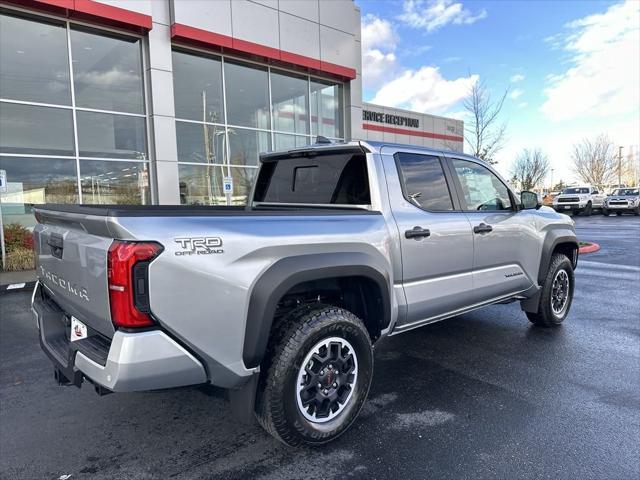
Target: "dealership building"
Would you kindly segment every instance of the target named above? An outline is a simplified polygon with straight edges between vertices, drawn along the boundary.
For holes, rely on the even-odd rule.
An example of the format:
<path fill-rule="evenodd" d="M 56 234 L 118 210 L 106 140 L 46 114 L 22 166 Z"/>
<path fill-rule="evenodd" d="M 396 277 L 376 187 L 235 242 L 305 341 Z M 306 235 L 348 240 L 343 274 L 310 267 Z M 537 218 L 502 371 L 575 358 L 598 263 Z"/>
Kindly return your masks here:
<path fill-rule="evenodd" d="M 1 199 L 3 225 L 18 222 L 28 227 L 33 224 L 32 205 L 41 203 L 198 204 L 243 204 L 256 173 L 259 152 L 295 148 L 313 143 L 318 134 L 336 140 L 364 139 L 402 143 L 462 151 L 462 121 L 368 104 L 362 102 L 360 8 L 351 0 L 103 0 L 0 0 L 0 169 L 4 177 Z"/>

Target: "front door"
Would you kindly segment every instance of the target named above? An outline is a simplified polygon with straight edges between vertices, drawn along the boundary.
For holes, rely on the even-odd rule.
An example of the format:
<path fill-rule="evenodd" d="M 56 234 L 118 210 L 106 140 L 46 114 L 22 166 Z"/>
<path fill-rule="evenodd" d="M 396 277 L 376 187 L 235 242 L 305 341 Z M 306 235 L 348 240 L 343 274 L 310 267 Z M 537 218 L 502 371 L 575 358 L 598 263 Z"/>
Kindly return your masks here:
<path fill-rule="evenodd" d="M 470 224 L 465 214 L 461 212 L 450 187 L 451 180 L 445 176 L 442 161 L 439 157 L 422 154 L 401 152 L 386 158 L 385 167 L 389 181 L 389 192 L 393 214 L 399 230 L 402 264 L 402 283 L 407 305 L 406 314 L 399 317 L 396 331 L 402 331 L 435 320 L 440 316 L 464 307 L 472 287 L 473 241 Z M 390 170 L 397 170 L 398 176 L 390 174 Z M 397 177 L 400 184 L 394 184 Z"/>
<path fill-rule="evenodd" d="M 469 220 L 473 231 L 474 256 L 473 261 L 473 292 L 476 304 L 511 295 L 527 290 L 535 281 L 526 274 L 536 270 L 534 266 L 523 264 L 528 259 L 537 259 L 537 234 L 532 216 L 529 212 L 516 208 L 514 197 L 499 177 L 488 168 L 479 162 L 453 158 L 451 164 L 454 180 L 457 184 L 461 206 Z"/>

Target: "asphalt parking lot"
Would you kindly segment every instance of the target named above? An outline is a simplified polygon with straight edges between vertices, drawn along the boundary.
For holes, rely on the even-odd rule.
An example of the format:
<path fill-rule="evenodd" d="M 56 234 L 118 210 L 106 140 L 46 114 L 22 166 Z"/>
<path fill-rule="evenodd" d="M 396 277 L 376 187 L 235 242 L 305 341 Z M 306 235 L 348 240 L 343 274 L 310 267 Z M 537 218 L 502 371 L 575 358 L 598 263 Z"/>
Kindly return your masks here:
<path fill-rule="evenodd" d="M 149 393 L 97 396 L 91 388 L 59 387 L 54 384 L 51 365 L 38 346 L 36 328 L 29 314 L 29 293 L 10 293 L 0 296 L 0 478 L 56 479 L 69 474 L 71 479 L 224 478 L 439 478 L 582 478 L 640 478 L 640 216 L 576 218 L 580 239 L 598 242 L 603 250 L 582 257 L 576 274 L 577 289 L 570 317 L 561 328 L 549 330 L 532 327 L 517 304 L 490 307 L 388 339 L 377 346 L 375 375 L 368 403 L 354 427 L 336 442 L 320 449 L 291 449 L 280 444 L 256 426 L 244 426 L 233 420 L 222 390 L 201 387 Z"/>

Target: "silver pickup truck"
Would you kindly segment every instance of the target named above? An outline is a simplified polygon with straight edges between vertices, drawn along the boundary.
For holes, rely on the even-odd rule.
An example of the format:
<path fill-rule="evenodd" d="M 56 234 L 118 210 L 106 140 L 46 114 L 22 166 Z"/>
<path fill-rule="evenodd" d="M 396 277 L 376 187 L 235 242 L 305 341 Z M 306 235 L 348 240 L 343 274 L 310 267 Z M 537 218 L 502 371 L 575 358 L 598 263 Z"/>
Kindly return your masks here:
<path fill-rule="evenodd" d="M 373 374 L 373 344 L 382 337 L 397 334 L 491 304 L 519 301 L 529 320 L 539 326 L 557 326 L 567 317 L 572 299 L 579 246 L 571 218 L 539 205 L 536 194 L 524 191 L 518 198 L 492 168 L 479 160 L 460 154 L 398 145 L 354 142 L 338 144 L 319 144 L 290 151 L 262 155 L 260 168 L 248 207 L 112 206 L 45 205 L 36 210 L 35 240 L 39 281 L 33 295 L 32 309 L 39 328 L 41 346 L 54 364 L 55 377 L 61 385 L 91 383 L 99 394 L 157 389 L 208 383 L 228 389 L 232 410 L 241 418 L 256 418 L 267 431 L 288 445 L 317 445 L 334 439 L 352 424 L 366 399 Z"/>

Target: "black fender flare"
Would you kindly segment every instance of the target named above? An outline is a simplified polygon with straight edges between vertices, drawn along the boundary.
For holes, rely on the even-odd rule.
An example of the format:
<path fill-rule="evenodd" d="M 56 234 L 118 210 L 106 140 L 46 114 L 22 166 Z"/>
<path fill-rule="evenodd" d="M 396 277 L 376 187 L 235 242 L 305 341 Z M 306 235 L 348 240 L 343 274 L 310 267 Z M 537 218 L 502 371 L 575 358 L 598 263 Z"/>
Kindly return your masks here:
<path fill-rule="evenodd" d="M 285 293 L 297 284 L 308 281 L 331 278 L 356 276 L 368 278 L 378 286 L 382 296 L 383 312 L 380 329 L 386 328 L 391 320 L 391 303 L 390 280 L 387 267 L 383 258 L 362 252 L 337 252 L 303 255 L 287 257 L 277 261 L 264 272 L 255 283 L 250 294 L 243 348 L 243 360 L 246 368 L 253 368 L 259 366 L 265 354 L 272 324 L 278 303 Z"/>
<path fill-rule="evenodd" d="M 553 253 L 557 246 L 561 244 L 572 244 L 578 252 L 579 244 L 576 236 L 572 232 L 565 230 L 558 230 L 556 231 L 550 231 L 547 235 L 544 241 L 541 254 L 540 266 L 538 272 L 538 285 L 541 285 L 545 278 L 550 264 Z M 577 266 L 578 255 L 576 253 L 575 257 L 570 259 L 575 269 Z"/>

